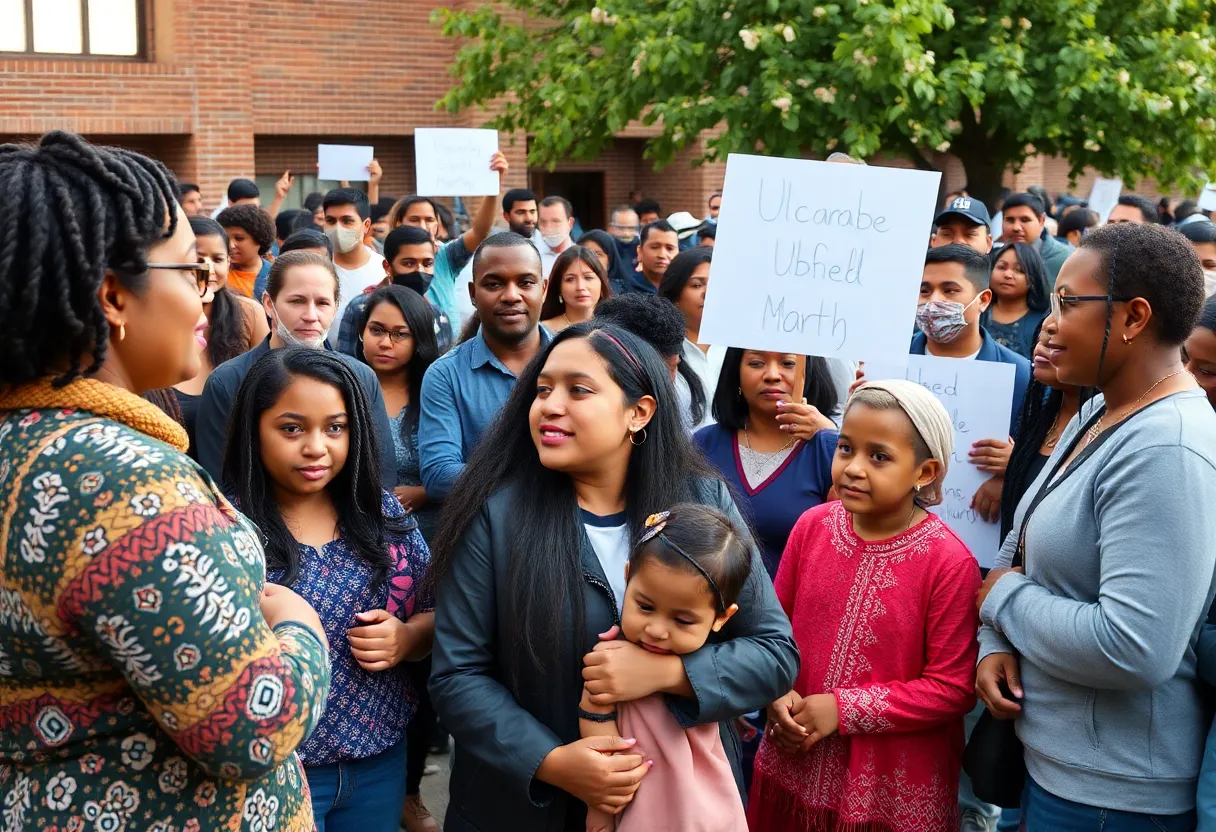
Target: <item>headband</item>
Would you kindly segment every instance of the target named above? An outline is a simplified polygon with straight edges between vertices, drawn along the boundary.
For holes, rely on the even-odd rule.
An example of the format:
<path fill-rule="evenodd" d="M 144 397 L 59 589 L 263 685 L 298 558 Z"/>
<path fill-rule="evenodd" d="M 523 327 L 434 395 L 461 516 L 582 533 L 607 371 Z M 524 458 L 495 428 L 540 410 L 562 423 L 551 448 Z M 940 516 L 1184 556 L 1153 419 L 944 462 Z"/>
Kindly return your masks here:
<path fill-rule="evenodd" d="M 716 583 L 706 570 L 690 555 L 666 536 L 663 531 L 670 516 L 670 511 L 663 511 L 649 516 L 645 522 L 646 529 L 639 540 L 637 546 L 638 550 L 652 540 L 657 538 L 669 548 L 681 556 L 693 566 L 709 584 L 715 596 L 718 612 L 723 615 L 726 611 L 726 607 L 723 596 Z"/>
<path fill-rule="evenodd" d="M 641 375 L 645 376 L 645 373 L 640 363 L 634 355 L 628 350 L 623 345 L 616 337 L 606 330 L 600 329 L 598 332 L 615 344 L 624 355 L 629 362 Z"/>

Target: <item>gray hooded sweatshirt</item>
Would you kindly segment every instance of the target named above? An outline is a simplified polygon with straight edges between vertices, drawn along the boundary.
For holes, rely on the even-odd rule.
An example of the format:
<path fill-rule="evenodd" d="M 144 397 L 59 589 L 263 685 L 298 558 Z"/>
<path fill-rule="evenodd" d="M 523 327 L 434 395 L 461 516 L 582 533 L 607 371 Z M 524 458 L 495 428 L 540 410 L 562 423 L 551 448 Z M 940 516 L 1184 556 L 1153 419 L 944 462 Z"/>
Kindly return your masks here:
<path fill-rule="evenodd" d="M 1177 814 L 1193 808 L 1207 725 L 1196 684 L 1196 637 L 1212 601 L 1216 544 L 1216 415 L 1201 390 L 1178 393 L 1144 407 L 1077 457 L 1070 475 L 1035 509 L 1026 528 L 1025 575 L 1009 573 L 998 580 L 981 608 L 980 659 L 999 651 L 1019 653 L 1025 700 L 1017 725 L 1029 773 L 1041 787 L 1061 798 L 1101 808 L 1158 815 Z M 1038 480 L 1026 491 L 996 565 L 1010 565 L 1022 519 L 1038 491 L 1081 428 L 1079 416 L 1070 423 Z M 1084 408 L 1085 424 L 1097 409 Z"/>

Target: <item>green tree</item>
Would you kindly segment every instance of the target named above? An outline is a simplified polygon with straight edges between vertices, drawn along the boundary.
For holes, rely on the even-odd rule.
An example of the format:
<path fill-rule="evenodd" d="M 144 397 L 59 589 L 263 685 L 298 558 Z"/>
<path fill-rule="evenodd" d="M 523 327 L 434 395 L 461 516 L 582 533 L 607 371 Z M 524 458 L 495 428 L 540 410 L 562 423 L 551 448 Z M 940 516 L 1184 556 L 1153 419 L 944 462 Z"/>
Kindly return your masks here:
<path fill-rule="evenodd" d="M 445 35 L 463 39 L 453 71 L 457 83 L 439 104 L 453 112 L 478 105 L 496 108 L 495 127 L 530 134 L 529 163 L 548 166 L 565 157 L 594 157 L 633 119 L 662 128 L 645 151 L 660 167 L 705 133 L 705 158 L 722 158 L 732 150 L 790 156 L 845 150 L 858 157 L 892 152 L 933 170 L 933 152 L 953 152 L 965 164 L 970 192 L 989 202 L 997 195 L 1003 171 L 1040 152 L 1065 157 L 1076 176 L 1087 165 L 1130 182 L 1151 174 L 1163 186 L 1197 187 L 1209 173 L 1216 180 L 1216 27 L 1211 0 L 1004 0 L 952 6 L 942 0 L 598 0 L 506 0 L 497 7 L 436 11 Z"/>

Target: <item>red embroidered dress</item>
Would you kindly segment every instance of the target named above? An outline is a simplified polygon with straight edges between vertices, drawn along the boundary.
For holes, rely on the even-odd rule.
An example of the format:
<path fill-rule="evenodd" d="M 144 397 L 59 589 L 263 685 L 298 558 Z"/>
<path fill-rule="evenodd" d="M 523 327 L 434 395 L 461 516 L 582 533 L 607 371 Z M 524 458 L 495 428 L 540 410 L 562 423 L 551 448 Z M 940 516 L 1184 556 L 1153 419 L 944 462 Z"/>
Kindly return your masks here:
<path fill-rule="evenodd" d="M 973 600 L 980 585 L 978 566 L 968 549 L 940 519 L 933 514 L 900 536 L 880 542 L 862 541 L 853 531 L 851 517 L 838 501 L 807 510 L 792 531 L 775 580 L 776 593 L 791 622 L 803 662 L 794 688 L 801 696 L 833 692 L 839 707 L 839 732 L 800 756 L 782 756 L 765 738 L 757 755 L 748 815 L 751 832 L 802 830 L 853 832 L 938 832 L 958 829 L 957 790 L 964 740 L 963 717 L 973 706 L 978 619 Z"/>

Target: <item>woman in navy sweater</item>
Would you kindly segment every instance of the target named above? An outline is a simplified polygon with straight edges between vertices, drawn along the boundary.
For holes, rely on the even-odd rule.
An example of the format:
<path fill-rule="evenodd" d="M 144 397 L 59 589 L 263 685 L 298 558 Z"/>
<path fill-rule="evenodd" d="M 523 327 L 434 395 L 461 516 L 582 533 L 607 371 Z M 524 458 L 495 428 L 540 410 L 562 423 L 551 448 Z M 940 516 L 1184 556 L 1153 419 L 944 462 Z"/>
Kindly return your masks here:
<path fill-rule="evenodd" d="M 831 487 L 831 464 L 837 440 L 836 424 L 829 417 L 838 409 L 839 401 L 826 363 L 823 358 L 732 348 L 726 353 L 713 402 L 713 415 L 716 423 L 699 430 L 694 438 L 733 489 L 740 509 L 754 526 L 760 540 L 764 562 L 770 577 L 774 576 L 791 529 L 805 511 L 826 501 Z"/>

